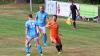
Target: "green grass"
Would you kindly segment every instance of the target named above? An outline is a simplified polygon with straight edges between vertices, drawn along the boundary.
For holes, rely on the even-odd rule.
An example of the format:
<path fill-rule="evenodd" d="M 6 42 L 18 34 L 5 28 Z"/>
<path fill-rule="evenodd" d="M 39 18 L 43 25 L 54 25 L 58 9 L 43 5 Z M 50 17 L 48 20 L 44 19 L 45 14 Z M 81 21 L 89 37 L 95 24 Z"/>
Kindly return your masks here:
<path fill-rule="evenodd" d="M 60 27 L 59 32 L 63 34 L 63 37 L 61 37 L 63 46 L 63 54 L 61 55 L 66 56 L 100 56 L 100 33 L 99 35 L 100 31 L 100 25 L 99 23 L 85 22 L 81 22 L 79 21 L 77 22 L 78 30 L 74 31 L 72 30 L 72 26 L 70 26 L 64 23 L 64 19 L 58 19 L 59 24 L 60 22 Z M 26 18 L 28 12 L 27 9 L 21 10 L 23 9 L 17 9 L 9 10 L 13 8 L 8 9 L 6 8 L 2 8 L 4 9 L 0 9 L 0 12 L 3 12 L 1 13 L 0 14 L 0 56 L 25 56 L 24 47 L 25 36 L 24 31 L 24 24 L 27 18 L 27 16 Z M 48 48 L 44 47 L 44 52 L 43 50 L 44 56 L 57 56 L 57 52 L 55 48 L 52 43 L 51 43 L 49 38 L 48 37 L 48 42 L 49 46 L 47 47 Z M 32 47 L 32 53 L 31 51 L 32 56 L 38 56 L 38 53 L 36 48 Z M 47 33 L 49 37 L 49 33 L 47 29 Z M 43 43 L 41 39 L 40 37 L 40 42 Z M 35 11 L 33 12 L 37 11 L 37 9 L 36 11 L 34 7 L 34 9 Z M 34 45 L 33 43 L 32 41 L 32 45 Z M 6 10 L 7 12 L 7 13 L 5 12 Z"/>
<path fill-rule="evenodd" d="M 80 12 L 81 16 L 94 17 L 98 15 L 98 6 L 96 5 L 90 5 L 84 4 L 80 4 Z"/>

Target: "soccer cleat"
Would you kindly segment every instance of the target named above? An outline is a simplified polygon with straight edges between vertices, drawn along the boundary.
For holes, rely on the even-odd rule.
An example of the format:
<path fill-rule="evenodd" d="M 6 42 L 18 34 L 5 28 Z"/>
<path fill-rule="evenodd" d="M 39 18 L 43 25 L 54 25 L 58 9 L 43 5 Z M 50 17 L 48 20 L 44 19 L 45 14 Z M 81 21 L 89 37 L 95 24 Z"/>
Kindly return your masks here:
<path fill-rule="evenodd" d="M 48 46 L 47 43 L 44 43 L 44 46 Z"/>
<path fill-rule="evenodd" d="M 58 52 L 58 56 L 63 56 L 61 55 L 62 53 L 62 52 Z"/>
<path fill-rule="evenodd" d="M 77 28 L 72 28 L 72 30 L 77 30 Z"/>
<path fill-rule="evenodd" d="M 28 56 L 30 56 L 30 54 L 25 55 Z"/>
<path fill-rule="evenodd" d="M 31 48 L 31 44 L 29 44 L 30 49 Z"/>
<path fill-rule="evenodd" d="M 43 56 L 43 54 L 40 54 L 40 56 Z"/>

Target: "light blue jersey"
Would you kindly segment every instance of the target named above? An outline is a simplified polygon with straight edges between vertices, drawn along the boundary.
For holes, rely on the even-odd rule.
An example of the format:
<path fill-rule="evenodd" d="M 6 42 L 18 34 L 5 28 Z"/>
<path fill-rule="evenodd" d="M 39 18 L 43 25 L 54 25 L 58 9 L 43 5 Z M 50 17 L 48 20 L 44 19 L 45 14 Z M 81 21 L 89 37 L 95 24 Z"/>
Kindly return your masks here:
<path fill-rule="evenodd" d="M 37 37 L 37 32 L 36 28 L 37 24 L 36 21 L 32 20 L 28 20 L 27 22 L 26 20 L 25 26 L 28 30 L 27 34 L 28 36 L 33 38 L 34 36 L 34 38 Z"/>
<path fill-rule="evenodd" d="M 46 25 L 46 19 L 48 18 L 48 14 L 44 12 L 45 13 L 41 13 L 40 11 L 36 13 L 36 17 L 38 25 L 42 27 Z"/>

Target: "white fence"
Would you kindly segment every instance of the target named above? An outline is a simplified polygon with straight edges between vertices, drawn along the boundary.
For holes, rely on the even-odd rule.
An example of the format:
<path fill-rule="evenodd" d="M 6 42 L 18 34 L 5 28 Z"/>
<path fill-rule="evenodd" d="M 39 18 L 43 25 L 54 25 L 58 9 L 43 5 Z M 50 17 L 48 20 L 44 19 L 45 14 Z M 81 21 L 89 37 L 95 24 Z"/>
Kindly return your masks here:
<path fill-rule="evenodd" d="M 53 15 L 64 16 L 65 17 L 69 16 L 70 12 L 70 7 L 71 3 L 62 2 L 56 1 L 46 1 L 45 6 L 46 6 L 45 10 L 48 14 Z M 76 4 L 77 8 L 79 9 L 80 8 L 79 4 Z"/>

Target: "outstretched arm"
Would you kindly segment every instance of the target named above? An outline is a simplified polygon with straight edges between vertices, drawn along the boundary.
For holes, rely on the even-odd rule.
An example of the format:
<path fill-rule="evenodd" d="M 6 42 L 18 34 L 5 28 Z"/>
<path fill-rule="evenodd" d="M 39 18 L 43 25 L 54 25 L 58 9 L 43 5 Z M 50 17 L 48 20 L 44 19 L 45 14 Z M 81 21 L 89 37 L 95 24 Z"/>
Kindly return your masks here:
<path fill-rule="evenodd" d="M 80 8 L 78 9 L 76 5 L 76 11 L 78 16 L 80 16 Z"/>
<path fill-rule="evenodd" d="M 25 28 L 25 35 L 27 35 L 28 30 L 29 29 Z"/>
<path fill-rule="evenodd" d="M 80 15 L 80 13 L 78 9 L 75 11 L 77 11 L 77 15 L 81 16 Z"/>
<path fill-rule="evenodd" d="M 71 10 L 71 6 L 70 4 L 69 16 L 67 17 L 70 17 L 72 13 Z"/>
<path fill-rule="evenodd" d="M 47 13 L 46 15 L 46 21 L 48 24 L 49 21 L 49 17 Z"/>
<path fill-rule="evenodd" d="M 50 24 L 48 22 L 46 26 L 48 29 L 50 26 Z"/>

